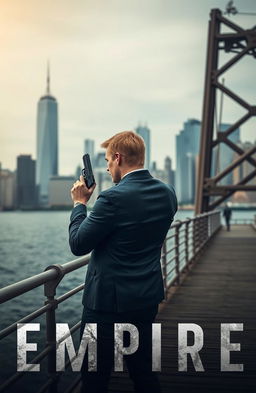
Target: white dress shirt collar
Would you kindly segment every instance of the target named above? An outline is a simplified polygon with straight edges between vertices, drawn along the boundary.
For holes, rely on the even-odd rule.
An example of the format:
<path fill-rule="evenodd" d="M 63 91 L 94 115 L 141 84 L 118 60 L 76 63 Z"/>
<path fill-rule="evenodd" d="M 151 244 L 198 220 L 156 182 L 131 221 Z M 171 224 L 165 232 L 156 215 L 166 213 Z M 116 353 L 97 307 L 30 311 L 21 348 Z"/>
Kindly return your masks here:
<path fill-rule="evenodd" d="M 136 169 L 128 172 L 124 175 L 123 175 L 121 179 L 122 179 L 127 175 L 133 172 L 141 171 L 144 170 L 144 171 L 147 169 L 143 168 L 139 168 L 141 169 Z"/>

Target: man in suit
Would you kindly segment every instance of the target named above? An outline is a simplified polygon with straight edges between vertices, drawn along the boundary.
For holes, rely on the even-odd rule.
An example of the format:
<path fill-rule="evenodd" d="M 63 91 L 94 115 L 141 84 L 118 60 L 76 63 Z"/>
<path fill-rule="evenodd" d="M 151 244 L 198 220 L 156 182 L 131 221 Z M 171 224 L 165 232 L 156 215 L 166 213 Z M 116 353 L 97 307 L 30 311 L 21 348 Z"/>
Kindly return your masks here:
<path fill-rule="evenodd" d="M 92 252 L 86 276 L 83 303 L 84 307 L 81 326 L 82 332 L 86 323 L 97 323 L 98 332 L 97 349 L 98 353 L 97 372 L 87 372 L 87 355 L 85 357 L 82 369 L 82 392 L 106 393 L 114 358 L 113 335 L 113 324 L 119 322 L 135 324 L 139 332 L 139 348 L 134 354 L 125 356 L 126 363 L 136 392 L 156 393 L 161 391 L 156 373 L 151 370 L 151 337 L 152 323 L 157 313 L 158 305 L 164 297 L 163 279 L 160 262 L 162 244 L 178 207 L 174 189 L 151 176 L 148 170 L 144 169 L 145 144 L 142 138 L 131 131 L 125 131 L 117 134 L 103 143 L 102 147 L 106 148 L 107 169 L 116 185 L 100 193 L 89 216 L 87 216 L 86 205 L 95 187 L 87 189 L 82 176 L 73 186 L 71 193 L 74 203 L 69 230 L 71 251 L 77 256 Z"/>

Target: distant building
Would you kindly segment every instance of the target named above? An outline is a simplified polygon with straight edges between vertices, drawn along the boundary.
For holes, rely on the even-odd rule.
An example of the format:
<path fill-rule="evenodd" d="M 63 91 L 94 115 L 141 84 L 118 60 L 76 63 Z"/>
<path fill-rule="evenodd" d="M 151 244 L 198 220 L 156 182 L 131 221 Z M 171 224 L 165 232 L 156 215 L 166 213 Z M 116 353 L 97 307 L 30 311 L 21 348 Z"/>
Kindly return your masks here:
<path fill-rule="evenodd" d="M 105 159 L 105 152 L 98 152 L 96 156 L 95 155 L 94 167 L 97 168 L 104 168 L 106 171 L 107 165 L 107 163 Z"/>
<path fill-rule="evenodd" d="M 154 161 L 152 162 L 151 171 L 156 171 L 157 169 L 157 165 L 156 161 Z"/>
<path fill-rule="evenodd" d="M 163 169 L 157 169 L 155 166 L 154 169 L 151 170 L 151 175 L 155 178 L 159 180 L 168 185 L 170 183 L 168 183 L 169 181 L 167 172 Z"/>
<path fill-rule="evenodd" d="M 139 125 L 135 130 L 137 134 L 141 136 L 143 138 L 145 145 L 145 164 L 144 166 L 145 168 L 150 170 L 151 168 L 151 152 L 150 133 L 150 129 L 146 126 L 141 126 Z"/>
<path fill-rule="evenodd" d="M 16 192 L 16 202 L 17 208 L 22 209 L 31 209 L 36 208 L 37 204 L 37 198 L 35 176 L 35 160 L 31 159 L 31 155 L 21 155 L 17 157 L 17 172 L 16 181 L 17 185 Z"/>
<path fill-rule="evenodd" d="M 49 207 L 53 208 L 57 208 L 73 206 L 73 202 L 71 196 L 70 191 L 73 186 L 73 184 L 75 180 L 73 176 L 52 176 L 49 180 L 48 203 Z"/>
<path fill-rule="evenodd" d="M 15 173 L 14 173 L 7 169 L 1 169 L 1 162 L 0 165 L 0 210 L 11 210 L 15 208 L 15 191 L 16 177 Z"/>
<path fill-rule="evenodd" d="M 97 186 L 95 190 L 96 191 L 94 197 L 91 202 L 95 202 L 100 192 L 112 186 L 113 186 L 112 179 L 111 175 L 107 172 L 107 163 L 105 159 L 105 152 L 98 152 L 96 156 L 95 157 L 95 161 L 93 170 Z"/>
<path fill-rule="evenodd" d="M 236 167 L 233 171 L 233 184 L 236 184 L 246 177 L 252 172 L 255 170 L 255 167 L 246 160 L 244 160 L 242 164 Z M 238 191 L 233 194 L 233 199 L 232 197 L 233 202 L 254 203 L 256 203 L 256 191 Z M 253 143 L 250 142 L 238 143 L 238 146 L 242 148 L 245 152 L 251 149 L 256 145 L 256 141 Z M 256 185 L 256 176 L 254 176 L 251 180 L 246 183 L 248 185 Z M 240 157 L 236 152 L 234 158 L 235 159 L 236 159 Z M 251 156 L 252 157 L 256 160 L 256 153 Z"/>
<path fill-rule="evenodd" d="M 168 155 L 165 159 L 164 164 L 164 168 L 166 173 L 167 179 L 167 184 L 174 186 L 175 182 L 175 173 L 173 169 L 172 168 L 172 161 L 170 157 Z"/>
<path fill-rule="evenodd" d="M 47 79 L 47 83 L 46 94 L 39 99 L 37 111 L 37 154 L 36 177 L 36 184 L 38 185 L 39 195 L 39 201 L 40 205 L 47 205 L 48 201 L 48 185 L 50 177 L 54 175 L 58 175 L 58 107 L 56 99 L 50 94 L 50 77 L 49 68 L 48 66 Z"/>
<path fill-rule="evenodd" d="M 214 146 L 212 157 L 212 175 L 214 175 L 221 172 L 229 166 L 234 160 L 235 156 L 235 152 L 229 146 L 224 143 L 221 143 L 215 147 Z M 238 128 L 231 133 L 228 137 L 233 143 L 238 144 L 240 140 L 240 129 Z M 233 184 L 233 172 L 228 173 L 218 184 L 223 185 L 229 185 Z M 220 125 L 220 132 L 226 131 L 232 124 L 224 123 Z"/>
<path fill-rule="evenodd" d="M 82 169 L 81 165 L 78 165 L 75 172 L 75 179 L 78 180 L 80 179 L 80 177 Z"/>
<path fill-rule="evenodd" d="M 184 124 L 183 130 L 176 136 L 176 164 L 175 183 L 175 187 L 179 204 L 193 204 L 195 200 L 196 182 L 196 173 L 195 169 L 196 163 L 196 158 L 199 152 L 199 147 L 201 124 L 200 120 L 192 119 L 188 119 Z"/>
<path fill-rule="evenodd" d="M 95 141 L 90 139 L 85 139 L 84 146 L 84 154 L 86 154 L 86 153 L 90 155 L 90 159 L 93 166 L 94 165 L 95 155 Z"/>

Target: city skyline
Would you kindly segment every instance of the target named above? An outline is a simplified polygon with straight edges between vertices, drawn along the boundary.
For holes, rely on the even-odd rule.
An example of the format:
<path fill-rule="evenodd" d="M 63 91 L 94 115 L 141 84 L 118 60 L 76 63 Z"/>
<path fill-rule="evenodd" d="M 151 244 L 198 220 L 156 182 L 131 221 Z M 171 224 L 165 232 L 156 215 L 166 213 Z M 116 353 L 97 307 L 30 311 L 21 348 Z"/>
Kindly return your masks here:
<path fill-rule="evenodd" d="M 59 1 L 49 4 L 27 0 L 21 3 L 15 0 L 11 4 L 1 3 L 0 21 L 5 33 L 2 49 L 3 61 L 1 65 L 0 82 L 1 86 L 0 97 L 2 104 L 0 111 L 1 126 L 0 131 L 0 158 L 3 168 L 15 169 L 16 157 L 21 154 L 30 154 L 36 159 L 36 102 L 44 87 L 46 60 L 50 58 L 52 73 L 52 93 L 58 98 L 60 115 L 59 134 L 59 173 L 64 175 L 74 173 L 74 169 L 82 160 L 84 139 L 94 139 L 97 151 L 101 142 L 117 132 L 135 128 L 139 122 L 148 124 L 151 131 L 151 158 L 163 167 L 164 157 L 168 155 L 176 162 L 174 151 L 175 136 L 180 130 L 185 119 L 194 118 L 201 120 L 208 23 L 211 8 L 219 8 L 224 11 L 227 1 L 199 0 L 191 6 L 189 0 L 159 2 L 155 0 L 136 2 L 111 1 L 107 3 L 99 0 L 84 2 L 77 0 L 72 4 L 65 0 L 61 2 L 61 14 Z M 244 59 L 241 63 L 241 75 L 234 70 L 230 73 L 230 83 L 227 77 L 225 84 L 237 87 L 244 98 L 250 100 L 254 95 L 251 84 L 254 74 L 254 59 Z M 224 99 L 224 114 L 222 121 L 226 123 L 234 122 L 239 115 L 236 106 Z M 255 136 L 253 118 L 249 125 L 241 128 L 241 140 L 254 142 Z M 254 24 L 254 17 L 237 16 L 230 17 L 235 23 L 248 28 Z M 255 2 L 236 0 L 235 5 L 240 11 L 255 11 Z"/>

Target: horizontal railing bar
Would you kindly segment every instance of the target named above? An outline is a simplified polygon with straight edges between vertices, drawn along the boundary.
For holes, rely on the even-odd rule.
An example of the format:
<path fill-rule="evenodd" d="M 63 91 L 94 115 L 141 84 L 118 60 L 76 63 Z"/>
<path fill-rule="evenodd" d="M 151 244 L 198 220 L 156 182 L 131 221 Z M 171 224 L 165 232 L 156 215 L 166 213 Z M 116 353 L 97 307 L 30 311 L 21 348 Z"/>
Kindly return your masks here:
<path fill-rule="evenodd" d="M 0 340 L 13 332 L 17 329 L 17 324 L 24 323 L 26 323 L 36 318 L 44 313 L 53 307 L 51 304 L 47 304 L 24 317 L 6 328 L 1 330 L 0 333 Z M 81 285 L 68 292 L 61 296 L 57 298 L 56 297 L 56 302 L 59 304 L 76 293 L 80 291 L 84 288 L 84 284 L 81 284 Z"/>
<path fill-rule="evenodd" d="M 0 290 L 0 304 L 12 298 L 14 298 L 27 292 L 47 282 L 56 278 L 57 278 L 58 274 L 56 270 L 55 269 L 51 269 L 51 270 L 46 271 L 25 279 L 16 283 L 9 285 L 1 289 Z"/>
<path fill-rule="evenodd" d="M 170 290 L 169 289 L 177 279 L 177 276 L 173 277 L 167 284 L 167 286 L 166 291 Z"/>
<path fill-rule="evenodd" d="M 166 276 L 168 277 L 168 275 L 169 275 L 174 271 L 176 267 L 175 266 L 170 270 L 168 271 Z"/>
<path fill-rule="evenodd" d="M 81 321 L 79 321 L 79 322 L 70 328 L 68 333 L 66 335 L 62 336 L 62 338 L 58 341 L 57 342 L 57 346 L 67 338 L 81 326 Z"/>
<path fill-rule="evenodd" d="M 82 284 L 73 289 L 69 291 L 57 298 L 56 299 L 57 303 L 59 304 L 64 301 L 68 298 L 82 290 L 84 288 L 85 284 Z"/>
<path fill-rule="evenodd" d="M 64 274 L 66 274 L 88 264 L 90 259 L 91 253 L 76 259 L 68 262 L 62 265 L 61 264 Z"/>
<path fill-rule="evenodd" d="M 55 379 L 54 377 L 50 377 L 40 389 L 40 390 L 37 391 L 37 393 L 42 393 L 46 391 L 47 389 Z"/>
<path fill-rule="evenodd" d="M 51 268 L 48 270 L 43 272 L 10 285 L 0 289 L 0 304 L 12 298 L 14 298 L 27 292 L 58 277 L 58 273 L 56 269 Z M 63 273 L 66 274 L 79 268 L 84 265 L 88 264 L 90 257 L 90 253 L 89 255 L 83 256 L 75 260 L 66 263 L 61 265 Z"/>
<path fill-rule="evenodd" d="M 79 383 L 81 381 L 81 377 L 79 374 L 72 383 L 64 392 L 65 393 L 72 393 L 74 389 Z"/>
<path fill-rule="evenodd" d="M 172 249 L 167 250 L 165 254 L 162 255 L 166 256 L 167 255 L 172 251 L 176 249 L 177 249 L 178 246 L 176 245 L 171 248 Z"/>
<path fill-rule="evenodd" d="M 172 238 L 175 237 L 175 234 L 170 235 L 172 236 L 167 236 L 165 240 L 166 241 L 167 241 Z"/>
<path fill-rule="evenodd" d="M 23 377 L 23 376 L 27 374 L 23 372 L 18 372 L 13 375 L 0 386 L 0 392 L 6 391 L 5 390 L 5 389 Z M 50 347 L 52 346 L 48 346 L 43 350 L 30 362 L 37 363 L 43 359 L 45 358 L 52 348 Z M 33 365 L 33 363 L 31 366 L 32 369 Z"/>
<path fill-rule="evenodd" d="M 176 259 L 176 254 L 175 256 L 171 258 L 171 259 L 166 262 L 166 266 L 168 266 L 172 261 Z"/>
<path fill-rule="evenodd" d="M 0 392 L 5 391 L 3 390 L 11 384 L 12 384 L 25 375 L 24 373 L 17 372 L 4 383 L 0 388 Z M 33 364 L 37 363 L 43 359 L 50 351 L 52 348 L 51 346 L 47 346 L 44 350 L 39 353 L 31 362 L 32 364 L 30 368 L 32 368 Z M 62 339 L 57 342 L 57 345 L 61 343 L 63 341 L 75 331 L 80 327 L 81 323 L 81 321 L 80 321 L 70 329 L 70 334 L 68 334 L 62 337 Z M 41 392 L 45 391 L 45 390 L 51 383 L 53 379 L 48 380 L 38 393 Z M 69 363 L 67 364 L 70 364 L 70 360 Z"/>
<path fill-rule="evenodd" d="M 1 330 L 0 333 L 0 340 L 13 332 L 17 329 L 17 324 L 24 323 L 26 323 L 36 318 L 44 313 L 48 310 L 52 308 L 52 304 L 48 304 L 42 307 L 22 318 L 16 322 L 10 325 L 6 328 Z"/>

